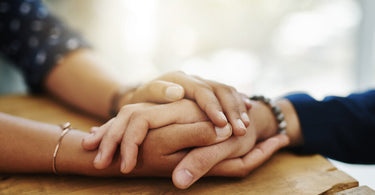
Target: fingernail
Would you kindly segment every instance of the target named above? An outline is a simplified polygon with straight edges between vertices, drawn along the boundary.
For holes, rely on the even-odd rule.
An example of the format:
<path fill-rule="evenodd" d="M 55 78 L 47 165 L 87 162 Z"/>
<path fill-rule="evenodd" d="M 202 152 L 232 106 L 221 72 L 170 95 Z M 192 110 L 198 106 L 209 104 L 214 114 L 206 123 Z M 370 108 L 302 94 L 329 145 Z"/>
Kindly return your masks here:
<path fill-rule="evenodd" d="M 250 123 L 250 120 L 247 113 L 245 113 L 245 112 L 241 114 L 241 116 L 242 120 L 247 122 Z"/>
<path fill-rule="evenodd" d="M 102 153 L 103 152 L 99 151 L 94 160 L 94 163 L 98 163 L 100 161 Z"/>
<path fill-rule="evenodd" d="M 180 185 L 184 187 L 186 187 L 186 186 L 190 185 L 193 180 L 193 176 L 188 170 L 184 169 L 179 171 L 176 174 L 176 182 Z"/>
<path fill-rule="evenodd" d="M 176 86 L 171 86 L 166 89 L 165 94 L 168 99 L 177 100 L 182 98 L 184 91 L 182 87 Z"/>
<path fill-rule="evenodd" d="M 228 122 L 226 117 L 224 113 L 220 111 L 218 113 L 220 118 L 225 121 Z"/>
<path fill-rule="evenodd" d="M 225 137 L 225 138 L 230 136 L 231 132 L 232 133 L 231 127 L 228 123 L 227 125 L 223 127 L 219 127 L 215 126 L 215 130 L 218 137 L 222 138 Z"/>
<path fill-rule="evenodd" d="M 245 133 L 245 135 L 247 130 L 244 124 L 241 119 L 237 119 L 237 121 L 236 122 L 238 127 L 244 130 Z"/>
<path fill-rule="evenodd" d="M 95 126 L 91 128 L 90 132 L 93 133 L 95 132 L 100 128 Z"/>
<path fill-rule="evenodd" d="M 244 98 L 245 103 L 247 104 L 251 104 L 251 102 L 248 98 Z"/>

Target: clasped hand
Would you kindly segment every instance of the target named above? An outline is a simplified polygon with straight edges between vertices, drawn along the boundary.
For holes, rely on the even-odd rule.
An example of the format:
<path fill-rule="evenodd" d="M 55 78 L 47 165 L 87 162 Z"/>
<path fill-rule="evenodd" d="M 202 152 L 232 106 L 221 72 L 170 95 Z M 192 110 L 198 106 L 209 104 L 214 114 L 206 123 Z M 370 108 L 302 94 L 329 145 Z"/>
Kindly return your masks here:
<path fill-rule="evenodd" d="M 204 175 L 225 176 L 244 176 L 267 160 L 274 152 L 288 143 L 287 137 L 283 135 L 277 135 L 261 142 L 256 143 L 258 135 L 255 124 L 249 122 L 249 109 L 251 105 L 244 96 L 228 86 L 194 77 L 189 76 L 180 72 L 168 74 L 143 86 L 132 92 L 133 103 L 138 94 L 148 94 L 144 92 L 151 89 L 158 85 L 177 85 L 182 87 L 184 91 L 183 97 L 193 100 L 185 99 L 166 104 L 144 103 L 130 104 L 122 107 L 117 116 L 100 127 L 92 128 L 90 136 L 85 138 L 82 143 L 83 147 L 88 150 L 98 149 L 98 153 L 94 161 L 94 166 L 99 169 L 107 168 L 111 163 L 119 144 L 120 150 L 121 171 L 129 176 L 172 176 L 174 184 L 178 187 L 183 189 L 188 187 Z M 157 99 L 160 103 L 163 98 L 155 94 L 147 100 Z M 225 118 L 229 118 L 229 122 Z"/>

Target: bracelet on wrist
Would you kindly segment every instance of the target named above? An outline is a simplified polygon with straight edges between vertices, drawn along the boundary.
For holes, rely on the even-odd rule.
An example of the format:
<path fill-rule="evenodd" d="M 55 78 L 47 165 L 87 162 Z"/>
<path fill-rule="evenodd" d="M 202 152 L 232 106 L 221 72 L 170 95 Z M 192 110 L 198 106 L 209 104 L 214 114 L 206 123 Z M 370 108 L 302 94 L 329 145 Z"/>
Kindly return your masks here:
<path fill-rule="evenodd" d="M 265 104 L 269 107 L 270 107 L 272 112 L 275 117 L 278 124 L 277 127 L 277 133 L 282 134 L 286 134 L 287 122 L 286 124 L 285 118 L 279 106 L 269 98 L 267 98 L 263 96 L 251 96 L 249 99 L 251 100 L 263 102 Z"/>
<path fill-rule="evenodd" d="M 60 127 L 62 130 L 62 131 L 59 138 L 53 154 L 52 169 L 53 173 L 57 175 L 58 175 L 57 169 L 56 166 L 56 160 L 57 154 L 61 145 L 62 140 L 67 133 L 71 130 L 71 124 L 68 122 L 67 122 L 62 125 L 60 125 Z"/>

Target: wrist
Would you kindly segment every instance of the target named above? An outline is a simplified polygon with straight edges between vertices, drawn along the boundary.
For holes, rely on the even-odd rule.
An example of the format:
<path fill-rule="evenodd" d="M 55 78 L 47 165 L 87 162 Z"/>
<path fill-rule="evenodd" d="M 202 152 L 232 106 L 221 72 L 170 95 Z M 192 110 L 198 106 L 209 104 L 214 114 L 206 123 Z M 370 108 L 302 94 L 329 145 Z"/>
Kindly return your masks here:
<path fill-rule="evenodd" d="M 249 113 L 250 122 L 254 128 L 256 132 L 256 136 L 258 141 L 260 141 L 277 134 L 278 124 L 275 117 L 270 108 L 270 107 L 263 103 L 258 101 L 251 101 L 252 106 L 248 113 Z"/>
<path fill-rule="evenodd" d="M 84 137 L 88 135 L 88 133 L 77 130 L 72 129 L 65 137 L 62 141 L 61 147 L 58 155 L 56 159 L 56 164 L 59 174 L 85 175 L 92 176 L 120 176 L 121 174 L 119 171 L 120 168 L 118 158 L 112 163 L 110 167 L 100 170 L 96 169 L 93 165 L 93 161 L 96 155 L 97 150 L 88 151 L 83 149 L 81 146 L 81 142 Z"/>
<path fill-rule="evenodd" d="M 283 122 L 276 120 L 277 114 L 273 113 L 272 108 L 268 105 L 260 101 L 252 101 L 252 107 L 249 112 L 250 119 L 254 126 L 256 132 L 257 140 L 260 141 L 268 138 L 278 133 L 280 128 L 279 126 Z M 300 126 L 298 116 L 292 104 L 289 100 L 285 99 L 281 99 L 275 102 L 279 108 L 280 108 L 281 112 L 284 116 L 284 121 L 288 124 L 286 128 L 286 134 L 290 139 L 290 146 L 297 146 L 303 144 L 303 140 Z"/>
<path fill-rule="evenodd" d="M 110 117 L 115 117 L 121 108 L 124 105 L 132 103 L 131 100 L 133 98 L 134 92 L 136 89 L 137 88 L 128 87 L 120 86 L 122 87 L 118 87 L 116 91 L 114 92 L 110 101 L 110 105 L 109 112 L 108 112 Z"/>
<path fill-rule="evenodd" d="M 285 99 L 280 99 L 277 103 L 281 109 L 284 114 L 286 122 L 287 122 L 288 126 L 286 131 L 288 136 L 290 140 L 290 142 L 289 146 L 299 146 L 303 144 L 303 138 L 301 130 L 301 128 L 298 116 L 296 111 L 293 105 L 289 100 Z"/>

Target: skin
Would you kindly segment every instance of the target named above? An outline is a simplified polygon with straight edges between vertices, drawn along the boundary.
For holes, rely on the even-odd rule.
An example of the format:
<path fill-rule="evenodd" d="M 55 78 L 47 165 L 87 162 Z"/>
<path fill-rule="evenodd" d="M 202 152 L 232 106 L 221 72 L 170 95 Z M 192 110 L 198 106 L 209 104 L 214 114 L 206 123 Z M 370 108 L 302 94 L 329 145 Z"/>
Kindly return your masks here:
<path fill-rule="evenodd" d="M 277 135 L 277 122 L 270 108 L 261 102 L 251 102 L 253 108 L 247 112 L 252 122 L 247 129 L 248 133 L 244 136 L 233 136 L 222 142 L 207 146 L 196 148 L 191 151 L 181 160 L 173 171 L 172 178 L 175 186 L 182 189 L 186 189 L 203 176 L 213 175 L 218 176 L 229 176 L 242 177 L 247 175 L 253 170 L 271 157 L 271 155 L 279 149 L 287 145 L 294 146 L 303 144 L 303 141 L 298 118 L 292 104 L 287 100 L 279 100 L 278 104 L 285 116 L 285 119 L 288 124 L 287 131 L 287 135 Z M 101 137 L 108 129 L 112 121 L 101 127 L 95 129 L 93 134 L 89 137 L 84 138 L 82 145 L 85 149 L 96 149 L 101 141 Z M 176 112 L 171 115 L 166 111 L 179 109 L 175 106 L 191 108 L 190 102 L 183 102 L 179 104 L 172 103 L 164 106 L 171 108 L 166 110 L 165 114 L 162 110 L 155 111 L 160 115 L 164 115 L 171 117 L 176 116 Z M 184 112 L 181 113 L 183 117 L 204 114 L 198 109 L 192 109 L 196 113 Z M 148 115 L 154 115 L 148 111 L 143 112 L 141 107 L 140 113 L 137 117 L 147 121 Z M 134 110 L 141 106 L 135 105 Z M 185 119 L 188 123 L 190 119 Z"/>
<path fill-rule="evenodd" d="M 61 132 L 60 126 L 38 122 L 0 113 L 0 121 L 2 125 L 0 133 L 0 172 L 5 173 L 52 173 L 52 155 Z M 214 144 L 219 142 L 222 138 L 217 138 L 212 124 L 208 122 L 197 122 L 186 125 L 182 125 L 178 124 L 153 130 L 148 135 L 144 143 L 141 148 L 140 165 L 135 169 L 133 173 L 125 176 L 167 176 L 171 174 L 172 169 L 187 152 L 184 148 L 196 147 Z M 71 130 L 63 139 L 56 158 L 57 162 L 56 166 L 58 173 L 67 174 L 77 174 L 95 176 L 124 176 L 119 170 L 120 162 L 118 156 L 113 163 L 105 169 L 99 170 L 93 167 L 92 163 L 97 151 L 86 151 L 81 146 L 81 141 L 88 133 L 76 130 Z M 203 134 L 206 134 L 198 139 L 192 139 L 192 137 L 198 137 Z M 168 138 L 173 136 L 175 139 Z"/>
<path fill-rule="evenodd" d="M 197 77 L 189 76 L 182 72 L 173 72 L 164 75 L 137 88 L 126 86 L 127 92 L 119 99 L 119 116 L 114 119 L 114 125 L 109 127 L 108 131 L 103 136 L 103 141 L 100 145 L 99 153 L 94 164 L 96 168 L 102 169 L 108 166 L 113 157 L 115 148 L 121 143 L 123 151 L 121 152 L 123 168 L 121 169 L 124 173 L 128 173 L 134 168 L 137 159 L 138 147 L 145 138 L 148 130 L 148 126 L 142 126 L 139 122 L 135 124 L 131 123 L 124 128 L 122 125 L 127 124 L 128 117 L 135 117 L 136 113 L 126 114 L 128 113 L 126 105 L 142 102 L 165 103 L 176 101 L 184 98 L 195 100 L 199 106 L 206 114 L 211 121 L 219 128 L 224 128 L 229 124 L 232 126 L 234 135 L 242 136 L 246 134 L 247 128 L 250 123 L 246 111 L 249 107 L 248 101 L 243 101 L 243 95 L 239 93 L 232 87 L 222 84 Z M 46 89 L 52 94 L 70 104 L 87 112 L 101 117 L 108 118 L 112 97 L 120 88 L 124 88 L 124 85 L 114 79 L 103 71 L 104 63 L 90 50 L 82 49 L 71 53 L 64 57 L 46 78 L 45 85 Z M 127 135 L 135 135 L 136 139 L 130 139 Z M 126 139 L 126 142 L 121 142 L 122 138 Z M 141 131 L 138 130 L 140 126 Z M 116 145 L 110 143 L 117 143 Z"/>
<path fill-rule="evenodd" d="M 280 148 L 289 143 L 289 146 L 299 146 L 303 144 L 303 138 L 297 114 L 292 104 L 287 99 L 282 99 L 277 102 L 281 109 L 287 123 L 287 135 L 281 135 L 268 139 L 277 134 L 277 122 L 270 108 L 261 102 L 252 102 L 252 108 L 249 112 L 249 116 L 252 122 L 248 128 L 248 134 L 242 137 L 233 136 L 229 139 L 221 143 L 210 146 L 203 147 L 195 149 L 189 153 L 177 166 L 174 170 L 172 176 L 174 184 L 179 188 L 186 189 L 201 177 L 208 173 L 208 175 L 213 175 L 238 176 L 242 177 L 247 175 L 255 168 L 259 166 L 270 157 L 275 148 Z M 253 147 L 256 141 L 261 141 L 267 139 L 267 143 Z M 236 159 L 232 157 L 241 157 Z"/>
<path fill-rule="evenodd" d="M 117 143 L 134 143 L 134 145 L 128 144 L 121 144 L 121 158 L 129 161 L 137 158 L 138 152 L 133 153 L 134 149 L 137 149 L 142 143 L 148 129 L 160 128 L 169 124 L 187 124 L 209 120 L 206 116 L 194 102 L 185 99 L 179 101 L 167 104 L 161 104 L 141 103 L 124 106 L 117 117 L 111 120 L 97 130 L 93 131 L 92 137 L 84 140 L 83 142 L 83 146 L 88 149 L 95 149 L 99 146 L 108 145 L 111 147 L 100 147 L 97 157 L 94 161 L 94 166 L 100 169 L 108 167 L 111 163 L 117 148 Z M 215 131 L 221 142 L 226 139 L 232 134 L 232 130 L 230 127 L 226 128 L 220 128 L 214 127 Z M 136 165 L 136 161 L 134 160 L 127 166 L 126 161 L 122 161 L 121 167 L 121 171 L 128 173 L 128 170 L 133 170 Z M 108 131 L 112 129 L 118 129 L 121 131 Z M 112 139 L 104 139 L 109 136 Z M 101 163 L 106 159 L 105 164 Z M 123 130 L 127 128 L 127 132 Z"/>
<path fill-rule="evenodd" d="M 235 135 L 244 135 L 246 131 L 246 127 L 249 123 L 248 118 L 242 113 L 246 113 L 246 102 L 243 102 L 239 93 L 232 87 L 222 84 L 187 75 L 182 72 L 174 72 L 166 74 L 142 86 L 135 88 L 122 84 L 104 71 L 105 63 L 92 50 L 82 49 L 70 53 L 60 60 L 57 65 L 46 78 L 45 83 L 45 87 L 50 93 L 71 104 L 88 112 L 108 119 L 111 99 L 120 88 L 128 89 L 127 93 L 121 97 L 120 101 L 119 108 L 123 105 L 142 102 L 165 103 L 176 101 L 184 97 L 189 99 L 196 100 L 201 108 L 207 115 L 217 126 L 222 127 L 226 125 L 228 121 L 234 126 Z"/>
<path fill-rule="evenodd" d="M 98 150 L 86 151 L 81 146 L 81 140 L 89 134 L 76 130 L 71 130 L 64 138 L 61 143 L 61 147 L 56 158 L 56 167 L 59 174 L 77 174 L 93 176 L 122 176 L 126 177 L 143 176 L 170 176 L 174 168 L 183 158 L 189 152 L 189 148 L 196 148 L 218 144 L 229 137 L 230 133 L 227 134 L 228 137 L 218 137 L 213 124 L 209 122 L 203 117 L 202 121 L 185 124 L 174 124 L 159 128 L 154 129 L 149 132 L 144 142 L 140 148 L 139 162 L 134 170 L 129 174 L 124 175 L 119 171 L 120 161 L 117 154 L 115 159 L 107 168 L 98 170 L 91 164 Z M 57 126 L 25 119 L 4 114 L 0 114 L 0 121 L 3 125 L 0 131 L 0 171 L 4 173 L 52 173 L 52 154 L 61 133 L 61 128 Z M 196 116 L 204 116 L 201 110 L 193 108 L 191 103 L 183 99 L 180 106 L 184 106 L 186 110 L 193 112 Z M 211 175 L 222 175 L 223 169 L 219 166 L 226 166 L 219 163 L 215 171 L 208 174 Z M 278 149 L 272 146 L 270 153 Z"/>
<path fill-rule="evenodd" d="M 139 154 L 149 154 L 147 156 L 141 156 L 139 163 L 144 166 L 139 167 L 137 165 L 134 170 L 126 176 L 163 176 L 170 175 L 177 164 L 177 167 L 173 173 L 174 184 L 180 188 L 186 188 L 203 175 L 232 175 L 245 167 L 257 167 L 279 148 L 286 145 L 287 140 L 285 136 L 278 136 L 256 143 L 255 140 L 264 140 L 267 136 L 258 135 L 258 131 L 249 132 L 256 128 L 255 124 L 248 126 L 249 116 L 243 113 L 244 107 L 249 109 L 250 105 L 241 100 L 242 97 L 233 88 L 210 81 L 207 81 L 200 78 L 192 77 L 179 72 L 168 75 L 155 80 L 138 88 L 130 90 L 121 97 L 119 107 L 126 104 L 148 101 L 164 103 L 178 100 L 183 97 L 195 100 L 200 109 L 195 109 L 195 111 L 204 111 L 207 118 L 214 122 L 214 124 L 203 123 L 203 129 L 207 130 L 207 125 L 210 126 L 215 138 L 209 139 L 206 132 L 182 134 L 180 131 L 174 131 L 175 134 L 169 134 L 171 137 L 180 137 L 180 142 L 176 143 L 176 151 L 183 151 L 178 158 L 163 158 L 162 155 L 174 153 L 163 152 L 163 150 L 157 146 L 148 143 L 147 140 L 158 131 L 150 131 L 145 135 L 145 142 L 139 142 L 135 145 L 140 146 L 141 152 Z M 45 81 L 46 90 L 55 96 L 89 113 L 106 118 L 107 116 L 113 94 L 123 85 L 104 74 L 101 68 L 101 61 L 89 50 L 79 50 L 68 55 L 51 72 Z M 0 161 L 0 169 L 2 172 L 34 172 L 35 173 L 51 172 L 52 154 L 62 129 L 54 125 L 40 123 L 0 113 L 0 122 L 2 125 L 0 130 L 0 151 L 2 154 Z M 64 139 L 57 158 L 57 168 L 60 173 L 74 173 L 74 174 L 92 175 L 121 176 L 120 167 L 122 160 L 119 155 L 115 154 L 113 162 L 109 164 L 108 167 L 98 170 L 91 163 L 96 158 L 97 150 L 86 151 L 81 148 L 81 140 L 89 135 L 79 131 L 72 131 Z M 216 128 L 227 128 L 233 126 L 233 132 L 235 135 L 243 135 L 245 131 L 245 136 L 233 137 L 223 142 L 223 139 L 217 139 Z M 211 151 L 216 151 L 211 148 L 223 150 L 225 155 L 204 162 L 197 162 L 199 159 L 196 154 L 202 153 L 210 156 Z M 178 170 L 188 170 L 193 178 L 190 183 L 182 185 L 178 178 Z M 228 173 L 226 165 L 237 159 L 243 161 L 242 166 L 235 166 L 231 169 L 234 172 Z M 207 146 L 191 151 L 191 154 L 182 159 L 187 152 L 184 148 L 191 148 L 192 146 Z M 183 91 L 176 89 L 172 96 L 168 96 L 167 90 L 171 85 L 174 89 L 182 87 Z M 169 124 L 177 128 L 191 129 L 184 126 L 197 122 L 191 122 L 187 124 Z M 147 164 L 154 167 L 147 169 L 146 162 L 154 162 L 149 160 L 163 159 L 159 161 L 160 164 Z M 181 140 L 187 140 L 192 137 L 205 137 L 193 140 L 193 144 L 181 142 Z M 150 143 L 159 143 L 163 132 Z M 238 129 L 241 119 L 244 126 L 247 126 L 244 131 Z M 197 143 L 194 140 L 208 139 L 212 141 Z M 164 148 L 173 148 L 170 144 L 170 139 L 163 146 L 169 146 Z M 109 127 L 108 130 L 102 134 L 105 138 L 106 133 L 113 129 Z M 244 161 L 247 156 L 253 161 Z M 230 143 L 227 148 L 220 145 Z M 192 167 L 185 162 L 193 162 Z M 240 144 L 246 141 L 250 141 L 248 144 Z M 169 126 L 164 126 L 156 129 L 162 129 Z M 118 120 L 126 120 L 118 116 Z M 157 88 L 162 90 L 152 91 Z M 27 161 L 29 163 L 26 165 L 23 162 Z M 133 152 L 138 149 L 134 147 Z M 156 169 L 158 166 L 162 171 Z M 215 145 L 214 143 L 222 142 Z M 230 152 L 238 150 L 238 152 Z M 256 151 L 264 151 L 260 153 Z M 219 160 L 222 160 L 223 164 Z"/>

